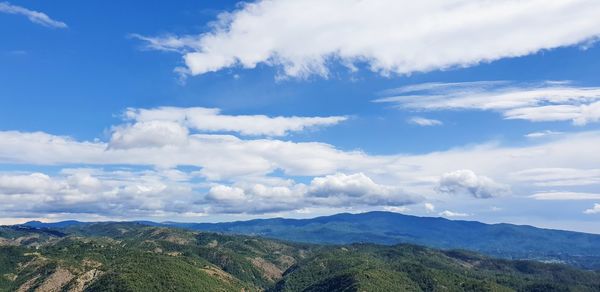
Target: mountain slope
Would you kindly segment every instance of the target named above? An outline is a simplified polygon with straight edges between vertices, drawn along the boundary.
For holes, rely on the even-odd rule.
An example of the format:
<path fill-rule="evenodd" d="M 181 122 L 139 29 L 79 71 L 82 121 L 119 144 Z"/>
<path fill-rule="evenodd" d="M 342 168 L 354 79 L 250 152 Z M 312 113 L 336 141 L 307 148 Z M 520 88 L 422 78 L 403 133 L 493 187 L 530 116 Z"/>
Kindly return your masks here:
<path fill-rule="evenodd" d="M 461 251 L 449 251 L 443 252 L 412 245 L 380 246 L 370 245 L 353 245 L 338 248 L 317 254 L 289 270 L 273 291 L 515 291 L 592 291 L 599 288 L 600 281 L 597 273 L 581 273 L 574 269 L 560 266 L 524 261 L 495 260 L 474 253 Z"/>
<path fill-rule="evenodd" d="M 530 259 L 546 261 L 557 261 L 592 269 L 600 269 L 600 235 L 537 228 L 529 226 L 506 224 L 487 224 L 471 221 L 450 220 L 442 218 L 412 216 L 389 212 L 371 212 L 359 214 L 340 214 L 310 219 L 264 219 L 224 223 L 168 223 L 169 225 L 194 230 L 221 232 L 236 234 L 247 234 L 300 242 L 306 242 L 324 244 L 373 243 L 389 245 L 400 243 L 410 243 L 445 249 L 459 248 L 481 252 L 488 255 L 510 259 Z"/>
<path fill-rule="evenodd" d="M 138 223 L 92 223 L 73 225 L 55 234 L 50 230 L 18 227 L 0 227 L 0 291 L 263 291 L 470 291 L 600 291 L 600 273 L 578 270 L 567 266 L 524 261 L 496 260 L 475 253 L 455 250 L 443 251 L 412 245 L 383 246 L 368 244 L 359 244 L 339 246 L 289 243 L 255 237 L 186 231 L 181 229 L 145 226 Z"/>
<path fill-rule="evenodd" d="M 463 249 L 477 251 L 491 256 L 509 259 L 530 259 L 534 260 L 566 263 L 579 267 L 591 269 L 600 269 L 600 235 L 537 228 L 529 226 L 506 224 L 488 224 L 472 221 L 451 220 L 440 218 L 412 216 L 389 212 L 371 212 L 359 214 L 340 214 L 309 219 L 284 219 L 280 218 L 220 223 L 182 223 L 170 222 L 160 223 L 141 221 L 135 223 L 151 226 L 171 226 L 197 231 L 206 231 L 233 234 L 253 235 L 289 241 L 324 244 L 372 243 L 390 245 L 401 243 L 410 243 L 445 249 Z M 42 223 L 35 222 L 26 226 L 53 228 L 65 230 L 86 226 L 86 223 L 76 222 Z"/>
<path fill-rule="evenodd" d="M 160 291 L 254 291 L 272 286 L 291 265 L 306 252 L 303 245 L 290 246 L 277 241 L 241 236 L 226 236 L 215 234 L 192 232 L 169 228 L 150 227 L 134 223 L 99 223 L 74 226 L 67 230 L 65 236 L 39 236 L 39 230 L 31 228 L 29 232 L 22 227 L 0 227 L 0 254 L 1 272 L 0 291 L 13 291 L 21 288 L 26 291 L 52 285 L 66 291 Z M 22 239 L 36 237 L 37 241 L 26 241 Z"/>

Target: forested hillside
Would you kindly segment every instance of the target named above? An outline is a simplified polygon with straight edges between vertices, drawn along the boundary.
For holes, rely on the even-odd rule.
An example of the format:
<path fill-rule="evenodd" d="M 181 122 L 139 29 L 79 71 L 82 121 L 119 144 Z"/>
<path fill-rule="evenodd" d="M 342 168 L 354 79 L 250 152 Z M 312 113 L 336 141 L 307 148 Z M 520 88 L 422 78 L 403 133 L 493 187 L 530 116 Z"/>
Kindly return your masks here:
<path fill-rule="evenodd" d="M 569 291 L 600 291 L 600 273 L 578 270 L 567 266 L 526 261 L 500 260 L 465 251 L 441 251 L 413 245 L 382 246 L 367 244 L 341 245 L 326 245 L 300 244 L 256 237 L 188 231 L 171 228 L 146 226 L 138 223 L 96 223 L 68 227 L 59 231 L 50 229 L 13 226 L 0 227 L 0 291 L 270 291 Z"/>
<path fill-rule="evenodd" d="M 533 260 L 565 263 L 578 267 L 600 270 L 600 235 L 568 231 L 545 229 L 522 225 L 504 224 L 486 224 L 474 221 L 452 220 L 437 217 L 419 217 L 390 212 L 370 212 L 358 214 L 339 214 L 308 219 L 286 219 L 280 218 L 221 223 L 166 223 L 162 225 L 180 227 L 192 230 L 223 232 L 233 234 L 255 235 L 285 240 L 323 244 L 372 243 L 390 245 L 401 243 L 409 243 L 444 249 L 465 249 L 480 252 L 490 256 L 508 259 L 529 259 Z"/>

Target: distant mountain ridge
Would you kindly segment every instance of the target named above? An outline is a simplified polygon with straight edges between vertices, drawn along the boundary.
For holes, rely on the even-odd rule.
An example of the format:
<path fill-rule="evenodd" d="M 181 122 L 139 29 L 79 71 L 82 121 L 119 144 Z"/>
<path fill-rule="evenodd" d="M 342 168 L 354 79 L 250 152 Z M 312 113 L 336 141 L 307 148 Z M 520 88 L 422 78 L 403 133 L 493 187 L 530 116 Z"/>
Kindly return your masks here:
<path fill-rule="evenodd" d="M 297 242 L 328 244 L 370 243 L 389 245 L 401 243 L 410 243 L 445 249 L 465 249 L 480 252 L 488 255 L 510 259 L 530 259 L 542 261 L 560 262 L 591 269 L 600 269 L 600 235 L 538 228 L 530 226 L 507 224 L 489 224 L 473 221 L 452 220 L 436 217 L 421 217 L 381 211 L 356 214 L 345 213 L 308 219 L 289 219 L 279 218 L 219 223 L 192 223 L 135 221 L 136 223 L 152 226 L 167 226 L 199 231 L 208 231 L 235 234 L 253 235 Z M 56 228 L 86 224 L 93 224 L 74 221 L 67 222 L 23 224 L 29 226 Z"/>

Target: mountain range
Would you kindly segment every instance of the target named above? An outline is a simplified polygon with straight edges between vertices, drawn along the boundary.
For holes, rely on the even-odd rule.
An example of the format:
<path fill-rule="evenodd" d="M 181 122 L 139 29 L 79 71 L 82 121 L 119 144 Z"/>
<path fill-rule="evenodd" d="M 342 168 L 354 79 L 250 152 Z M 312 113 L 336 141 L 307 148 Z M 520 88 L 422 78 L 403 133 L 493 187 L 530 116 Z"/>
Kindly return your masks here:
<path fill-rule="evenodd" d="M 496 259 L 473 252 L 461 250 L 440 250 L 409 244 L 381 245 L 372 244 L 326 245 L 290 242 L 254 236 L 233 235 L 185 230 L 180 228 L 153 226 L 138 222 L 115 222 L 83 223 L 70 222 L 55 229 L 22 225 L 0 226 L 0 291 L 271 291 L 538 291 L 600 291 L 600 274 L 560 264 L 551 264 L 532 261 Z"/>
<path fill-rule="evenodd" d="M 479 252 L 489 256 L 510 259 L 521 259 L 563 263 L 586 269 L 600 269 L 600 235 L 568 231 L 545 229 L 524 225 L 502 224 L 486 224 L 474 221 L 452 220 L 436 217 L 421 217 L 381 211 L 356 214 L 345 213 L 308 219 L 289 219 L 279 218 L 219 223 L 192 223 L 137 221 L 140 225 L 174 227 L 190 230 L 257 236 L 288 241 L 321 244 L 338 244 L 369 243 L 385 245 L 392 245 L 402 243 L 416 244 L 441 249 L 462 249 Z M 23 226 L 57 229 L 84 227 L 92 223 L 73 221 L 64 221 L 53 223 L 29 222 Z"/>

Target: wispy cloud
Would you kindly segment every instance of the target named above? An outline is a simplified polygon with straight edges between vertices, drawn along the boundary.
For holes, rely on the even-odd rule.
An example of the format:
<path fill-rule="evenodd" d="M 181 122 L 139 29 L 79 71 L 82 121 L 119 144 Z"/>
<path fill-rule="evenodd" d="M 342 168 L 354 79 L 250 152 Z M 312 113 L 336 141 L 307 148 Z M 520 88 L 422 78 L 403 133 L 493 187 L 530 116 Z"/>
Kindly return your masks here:
<path fill-rule="evenodd" d="M 545 131 L 538 132 L 534 132 L 526 134 L 525 137 L 534 139 L 535 138 L 541 138 L 546 137 L 559 135 L 564 133 L 562 132 L 553 131 L 549 130 L 545 130 Z"/>
<path fill-rule="evenodd" d="M 4 13 L 20 15 L 25 16 L 32 22 L 45 26 L 55 28 L 66 28 L 68 27 L 66 23 L 52 19 L 47 14 L 40 12 L 32 10 L 19 6 L 13 5 L 7 2 L 0 2 L 0 12 Z"/>
<path fill-rule="evenodd" d="M 600 194 L 591 193 L 571 192 L 543 192 L 541 193 L 537 193 L 529 197 L 539 200 L 557 200 L 561 201 L 578 200 L 600 200 Z"/>
<path fill-rule="evenodd" d="M 429 83 L 413 85 L 386 91 L 392 96 L 377 99 L 373 102 L 396 104 L 400 108 L 431 111 L 446 110 L 484 110 L 501 112 L 506 119 L 519 119 L 537 122 L 546 121 L 571 121 L 577 126 L 600 121 L 600 87 L 585 87 L 575 86 L 566 81 L 547 81 L 533 84 L 502 81 L 483 81 L 481 82 L 449 83 Z M 533 136 L 541 136 L 539 133 Z"/>
<path fill-rule="evenodd" d="M 158 144 L 162 145 L 180 142 L 187 137 L 189 130 L 201 132 L 234 132 L 248 136 L 284 136 L 292 132 L 297 132 L 315 128 L 335 125 L 344 121 L 348 118 L 341 116 L 315 117 L 279 116 L 271 117 L 264 115 L 228 115 L 221 113 L 220 109 L 214 108 L 192 107 L 188 108 L 168 107 L 160 107 L 151 109 L 143 109 L 129 108 L 124 115 L 125 119 L 134 123 L 114 127 L 112 146 L 132 144 L 139 139 L 142 143 L 147 140 L 151 144 Z M 160 132 L 162 135 L 153 135 Z"/>
<path fill-rule="evenodd" d="M 450 0 L 405 1 L 389 0 L 363 1 L 277 0 L 249 3 L 239 6 L 238 10 L 221 14 L 210 32 L 195 36 L 139 37 L 155 49 L 181 52 L 189 74 L 196 75 L 232 67 L 254 68 L 259 64 L 281 67 L 283 76 L 302 77 L 312 75 L 329 76 L 328 63 L 338 61 L 355 71 L 357 64 L 366 64 L 369 69 L 384 75 L 427 71 L 456 67 L 470 66 L 483 62 L 532 54 L 542 50 L 586 43 L 600 35 L 600 2 L 593 0 L 566 0 L 549 3 L 543 0 L 505 1 Z"/>
<path fill-rule="evenodd" d="M 197 43 L 199 38 L 190 36 L 186 37 L 179 37 L 172 35 L 168 35 L 156 37 L 150 37 L 134 33 L 129 37 L 143 41 L 146 49 L 162 51 L 167 51 L 184 53 L 189 51 L 194 48 Z"/>
<path fill-rule="evenodd" d="M 438 126 L 443 124 L 444 123 L 438 120 L 425 118 L 423 117 L 412 117 L 408 119 L 408 123 L 420 126 Z"/>
<path fill-rule="evenodd" d="M 571 168 L 534 168 L 532 169 L 525 169 L 509 174 L 517 181 L 526 181 L 534 185 L 546 187 L 567 186 L 598 185 L 600 185 L 600 169 L 592 168 L 585 168 L 581 169 Z"/>

